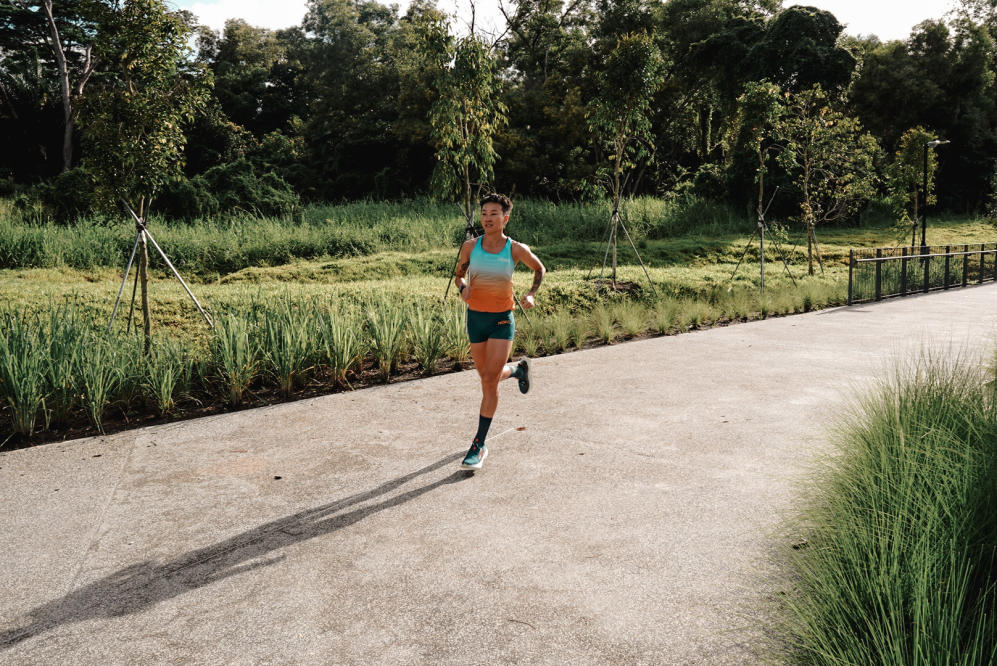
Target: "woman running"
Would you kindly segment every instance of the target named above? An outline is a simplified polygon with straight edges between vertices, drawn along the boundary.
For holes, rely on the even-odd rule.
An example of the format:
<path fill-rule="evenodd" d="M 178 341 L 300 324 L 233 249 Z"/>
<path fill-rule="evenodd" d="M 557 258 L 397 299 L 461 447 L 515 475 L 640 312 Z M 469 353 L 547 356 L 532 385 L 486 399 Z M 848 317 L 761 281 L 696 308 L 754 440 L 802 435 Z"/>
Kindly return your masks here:
<path fill-rule="evenodd" d="M 521 261 L 535 272 L 532 287 L 519 301 L 524 310 L 534 307 L 534 297 L 547 270 L 529 247 L 506 236 L 504 230 L 509 221 L 512 203 L 505 195 L 491 194 L 481 199 L 481 222 L 484 232 L 482 237 L 466 241 L 461 248 L 455 280 L 462 299 L 467 305 L 467 327 L 474 364 L 480 378 L 482 390 L 478 431 L 462 464 L 463 469 L 479 470 L 488 453 L 485 439 L 498 404 L 498 385 L 501 380 L 513 377 L 517 378 L 520 391 L 525 394 L 530 390 L 530 361 L 524 357 L 517 365 L 507 364 L 513 344 L 515 321 L 513 311 L 515 304 L 512 276 L 515 265 Z"/>

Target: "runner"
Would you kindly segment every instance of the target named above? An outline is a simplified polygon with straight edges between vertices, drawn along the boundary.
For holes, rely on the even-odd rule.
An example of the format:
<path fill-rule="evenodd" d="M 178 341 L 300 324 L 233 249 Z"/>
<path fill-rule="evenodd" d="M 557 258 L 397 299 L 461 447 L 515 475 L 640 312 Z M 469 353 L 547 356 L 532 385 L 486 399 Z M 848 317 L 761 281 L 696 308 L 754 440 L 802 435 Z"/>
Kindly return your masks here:
<path fill-rule="evenodd" d="M 520 261 L 535 272 L 531 289 L 520 298 L 520 305 L 525 310 L 534 307 L 534 297 L 547 270 L 529 247 L 506 236 L 504 230 L 509 221 L 512 203 L 507 196 L 492 193 L 481 199 L 481 220 L 484 236 L 463 243 L 454 280 L 467 307 L 467 327 L 474 364 L 481 381 L 482 392 L 478 431 L 462 464 L 463 469 L 478 470 L 489 452 L 484 442 L 498 403 L 498 385 L 501 380 L 513 377 L 517 378 L 520 391 L 525 394 L 530 390 L 530 360 L 525 358 L 515 365 L 507 363 L 512 348 L 515 329 L 514 309 L 515 305 L 512 276 L 515 265 Z"/>

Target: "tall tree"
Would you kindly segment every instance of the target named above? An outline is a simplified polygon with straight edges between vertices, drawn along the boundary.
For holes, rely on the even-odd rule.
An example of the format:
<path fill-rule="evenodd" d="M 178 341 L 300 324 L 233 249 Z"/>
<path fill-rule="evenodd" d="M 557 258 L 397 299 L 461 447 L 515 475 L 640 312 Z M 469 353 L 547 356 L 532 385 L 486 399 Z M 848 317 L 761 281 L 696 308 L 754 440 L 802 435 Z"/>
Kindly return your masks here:
<path fill-rule="evenodd" d="M 499 3 L 507 18 L 509 30 L 502 44 L 506 81 L 503 98 L 509 110 L 509 125 L 496 135 L 496 146 L 504 156 L 496 169 L 496 178 L 525 194 L 573 198 L 591 191 L 593 163 L 583 101 L 585 76 L 590 56 L 588 33 L 594 20 L 591 3 L 580 0 L 522 0 L 515 3 L 513 10 Z"/>
<path fill-rule="evenodd" d="M 756 181 L 758 188 L 758 194 L 756 212 L 760 222 L 765 209 L 765 176 L 769 173 L 768 166 L 770 152 L 780 149 L 774 136 L 785 112 L 783 93 L 776 84 L 766 81 L 760 82 L 749 82 L 739 100 L 738 117 L 741 135 L 740 140 L 751 148 L 756 158 Z"/>
<path fill-rule="evenodd" d="M 312 178 L 313 198 L 355 198 L 371 194 L 386 196 L 395 193 L 398 145 L 391 127 L 396 118 L 399 89 L 398 72 L 391 48 L 393 37 L 398 28 L 397 5 L 387 6 L 372 0 L 310 0 L 303 27 L 311 37 L 307 51 L 303 55 L 303 77 L 312 97 L 305 134 Z"/>
<path fill-rule="evenodd" d="M 194 65 L 187 47 L 190 30 L 181 16 L 168 10 L 161 0 L 126 0 L 121 7 L 107 16 L 101 30 L 98 57 L 110 65 L 103 69 L 87 92 L 82 113 L 86 128 L 84 165 L 94 177 L 95 188 L 106 206 L 113 206 L 122 199 L 143 218 L 147 203 L 164 184 L 181 177 L 186 136 L 184 130 L 206 104 L 211 78 L 205 67 Z M 151 322 L 148 299 L 146 234 L 141 232 L 140 274 L 146 345 L 147 350 L 151 340 Z"/>
<path fill-rule="evenodd" d="M 495 132 L 507 122 L 506 109 L 500 98 L 500 82 L 497 59 L 490 47 L 474 34 L 458 39 L 453 50 L 452 65 L 440 71 L 436 85 L 436 99 L 430 111 L 430 118 L 436 150 L 437 166 L 433 174 L 433 190 L 437 196 L 448 198 L 456 195 L 468 226 L 473 223 L 475 191 L 480 192 L 491 184 L 497 155 L 494 145 Z"/>
<path fill-rule="evenodd" d="M 898 220 L 898 231 L 902 231 L 901 238 L 911 235 L 911 246 L 916 245 L 916 233 L 919 217 L 922 212 L 919 208 L 921 204 L 932 205 L 937 201 L 934 192 L 938 158 L 934 150 L 927 151 L 927 171 L 925 171 L 924 152 L 926 143 L 934 140 L 938 137 L 920 126 L 909 130 L 901 138 L 899 147 L 888 170 L 887 191 Z M 922 192 L 925 181 L 927 182 L 927 190 Z"/>
<path fill-rule="evenodd" d="M 292 112 L 288 107 L 294 103 L 294 88 L 278 85 L 282 82 L 275 71 L 288 62 L 289 43 L 285 38 L 288 34 L 252 26 L 240 19 L 227 20 L 221 37 L 209 41 L 202 32 L 202 44 L 211 44 L 200 53 L 209 65 L 214 75 L 214 93 L 227 117 L 260 138 L 268 132 L 285 127 Z"/>
<path fill-rule="evenodd" d="M 0 173 L 18 177 L 21 181 L 45 174 L 50 143 L 47 129 L 50 112 L 49 105 L 50 94 L 46 73 L 45 57 L 51 53 L 45 41 L 44 24 L 38 20 L 37 14 L 18 4 L 10 1 L 0 3 L 0 133 L 4 138 L 5 150 L 0 151 Z"/>
<path fill-rule="evenodd" d="M 67 0 L 55 4 L 50 0 L 31 2 L 24 0 L 8 0 L 0 4 L 0 96 L 4 100 L 7 112 L 17 116 L 19 106 L 26 96 L 40 95 L 36 102 L 44 107 L 49 96 L 61 102 L 60 145 L 60 170 L 68 171 L 74 163 L 74 127 L 77 121 L 79 101 L 96 64 L 92 50 L 101 16 L 109 9 L 106 0 Z M 37 125 L 37 119 L 21 117 L 22 124 L 33 124 L 37 129 L 32 130 L 36 135 L 47 131 Z M 36 136 L 33 142 L 44 146 L 49 142 L 45 136 Z"/>
<path fill-rule="evenodd" d="M 72 47 L 62 36 L 53 10 L 53 0 L 43 0 L 41 6 L 47 20 L 50 44 L 56 61 L 63 109 L 64 134 L 62 155 L 64 172 L 72 168 L 73 158 L 73 131 L 75 119 L 74 104 L 82 95 L 96 65 L 93 55 L 93 41 L 96 37 L 96 31 L 90 31 L 88 43 L 82 47 L 82 62 L 74 80 L 71 80 L 71 64 L 66 50 Z M 105 9 L 98 3 L 86 3 L 90 7 L 84 7 L 84 11 L 90 15 L 91 20 L 100 18 L 95 15 L 95 9 Z"/>
<path fill-rule="evenodd" d="M 815 230 L 817 226 L 845 219 L 875 195 L 875 162 L 880 149 L 872 135 L 864 132 L 856 119 L 834 110 L 828 105 L 826 95 L 818 85 L 811 89 L 792 95 L 777 125 L 777 132 L 783 146 L 778 158 L 782 166 L 793 178 L 801 194 L 799 220 L 804 226 L 808 242 L 808 273 L 814 275 L 814 253 L 823 270 L 823 265 Z"/>
<path fill-rule="evenodd" d="M 612 203 L 610 238 L 613 252 L 612 277 L 614 285 L 616 281 L 616 260 L 617 232 L 620 222 L 620 203 L 629 179 L 638 165 L 653 158 L 654 146 L 651 130 L 650 113 L 651 101 L 661 80 L 662 59 L 658 49 L 650 37 L 642 32 L 621 37 L 599 73 L 599 92 L 589 105 L 590 127 L 608 156 L 609 167 L 602 169 L 600 174 Z"/>
<path fill-rule="evenodd" d="M 406 13 L 401 19 L 391 42 L 391 51 L 397 72 L 398 90 L 395 100 L 395 119 L 390 129 L 398 147 L 396 153 L 397 174 L 397 192 L 407 194 L 425 190 L 436 162 L 430 113 L 434 100 L 436 78 L 446 66 L 453 47 L 447 16 L 440 11 L 433 0 L 417 0 L 410 4 Z"/>
<path fill-rule="evenodd" d="M 745 65 L 750 52 L 765 36 L 767 18 L 778 6 L 772 2 L 755 3 L 738 0 L 671 0 L 662 5 L 658 16 L 656 36 L 668 63 L 667 77 L 672 81 L 665 87 L 673 93 L 669 111 L 671 118 L 685 117 L 694 123 L 692 129 L 693 148 L 700 163 L 722 159 L 721 153 L 729 149 L 724 140 L 736 115 L 737 101 L 744 88 L 749 70 Z M 674 133 L 664 126 L 670 124 L 666 118 L 659 130 L 665 130 L 661 140 L 668 140 L 667 136 Z"/>

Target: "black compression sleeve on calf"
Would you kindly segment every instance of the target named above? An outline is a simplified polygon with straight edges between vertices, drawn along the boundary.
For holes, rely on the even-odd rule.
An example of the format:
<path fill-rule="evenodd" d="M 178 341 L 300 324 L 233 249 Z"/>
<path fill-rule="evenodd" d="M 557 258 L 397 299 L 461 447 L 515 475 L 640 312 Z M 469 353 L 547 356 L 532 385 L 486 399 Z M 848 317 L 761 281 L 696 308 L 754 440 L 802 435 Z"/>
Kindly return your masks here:
<path fill-rule="evenodd" d="M 479 415 L 479 424 L 477 433 L 474 440 L 480 444 L 484 443 L 488 430 L 492 421 L 492 418 Z"/>

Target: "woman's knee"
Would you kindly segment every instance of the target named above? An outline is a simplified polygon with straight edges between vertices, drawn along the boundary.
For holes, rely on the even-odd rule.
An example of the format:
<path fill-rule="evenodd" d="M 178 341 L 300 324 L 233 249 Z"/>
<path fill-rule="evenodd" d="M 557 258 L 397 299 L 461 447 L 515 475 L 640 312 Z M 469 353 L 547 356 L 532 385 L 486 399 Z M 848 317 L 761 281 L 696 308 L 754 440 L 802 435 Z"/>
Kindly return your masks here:
<path fill-rule="evenodd" d="M 493 388 L 497 390 L 498 385 L 501 379 L 501 371 L 498 372 L 484 371 L 479 373 L 480 375 L 481 383 L 483 388 Z"/>

